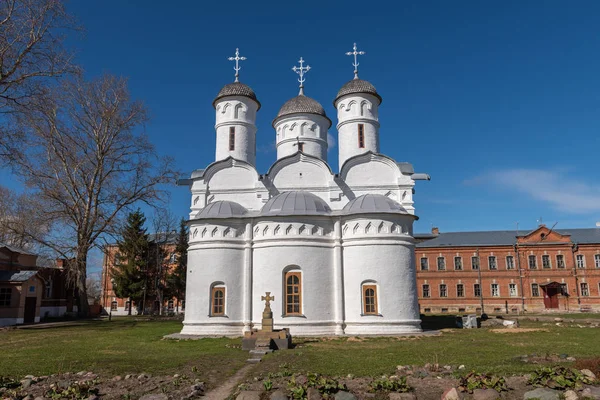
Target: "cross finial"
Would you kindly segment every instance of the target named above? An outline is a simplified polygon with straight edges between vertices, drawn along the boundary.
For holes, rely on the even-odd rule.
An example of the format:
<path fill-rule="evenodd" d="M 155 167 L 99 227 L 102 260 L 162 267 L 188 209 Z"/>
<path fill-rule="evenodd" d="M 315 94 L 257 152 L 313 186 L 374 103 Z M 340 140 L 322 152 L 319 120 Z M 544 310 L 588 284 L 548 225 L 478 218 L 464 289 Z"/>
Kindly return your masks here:
<path fill-rule="evenodd" d="M 265 307 L 270 307 L 270 301 L 275 300 L 274 296 L 270 296 L 271 292 L 266 292 L 266 296 L 261 296 L 261 300 L 264 301 L 265 301 Z"/>
<path fill-rule="evenodd" d="M 312 68 L 308 65 L 305 68 L 303 65 L 305 61 L 304 62 L 302 56 L 298 62 L 300 63 L 300 67 L 295 66 L 291 69 L 299 75 L 298 83 L 299 81 L 300 85 L 300 88 L 299 95 L 303 95 L 303 89 L 304 85 L 303 84 L 305 80 L 304 75 L 306 73 Z"/>
<path fill-rule="evenodd" d="M 359 55 L 363 55 L 367 54 L 363 51 L 357 51 L 357 47 L 356 43 L 354 43 L 353 50 L 352 52 L 347 52 L 346 55 L 350 56 L 354 56 L 354 64 L 353 62 L 354 70 L 354 79 L 358 79 L 358 67 L 359 65 L 357 56 Z"/>
<path fill-rule="evenodd" d="M 234 66 L 235 74 L 235 82 L 239 82 L 239 71 L 241 68 L 239 65 L 239 61 L 243 61 L 247 59 L 245 58 L 247 57 L 239 56 L 239 48 L 236 48 L 235 57 L 229 57 L 228 60 L 233 61 L 235 61 L 235 68 Z"/>

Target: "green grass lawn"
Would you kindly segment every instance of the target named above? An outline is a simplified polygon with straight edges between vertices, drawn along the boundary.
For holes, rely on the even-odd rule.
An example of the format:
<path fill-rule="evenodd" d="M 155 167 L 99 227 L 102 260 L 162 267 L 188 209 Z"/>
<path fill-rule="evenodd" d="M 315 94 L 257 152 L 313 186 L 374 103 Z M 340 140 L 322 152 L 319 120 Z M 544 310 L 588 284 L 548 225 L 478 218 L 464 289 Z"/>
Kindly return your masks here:
<path fill-rule="evenodd" d="M 90 321 L 81 326 L 63 327 L 44 329 L 19 329 L 0 332 L 0 375 L 21 377 L 28 374 L 39 375 L 46 375 L 59 372 L 76 372 L 84 370 L 110 374 L 121 374 L 147 372 L 152 374 L 167 373 L 193 368 L 201 370 L 211 367 L 225 375 L 229 375 L 242 366 L 247 358 L 247 354 L 238 349 L 225 347 L 229 345 L 239 345 L 239 341 L 225 338 L 188 341 L 162 340 L 164 335 L 181 331 L 181 321 L 149 321 L 127 318 L 117 318 L 112 321 Z"/>

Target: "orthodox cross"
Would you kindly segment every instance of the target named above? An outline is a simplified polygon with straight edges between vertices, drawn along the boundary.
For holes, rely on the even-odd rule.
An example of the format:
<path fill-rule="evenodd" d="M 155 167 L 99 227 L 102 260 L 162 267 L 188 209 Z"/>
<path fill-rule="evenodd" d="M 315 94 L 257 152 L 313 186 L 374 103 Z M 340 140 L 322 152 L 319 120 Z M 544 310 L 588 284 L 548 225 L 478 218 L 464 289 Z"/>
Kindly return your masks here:
<path fill-rule="evenodd" d="M 235 68 L 234 66 L 235 74 L 235 82 L 239 82 L 239 71 L 241 68 L 239 65 L 239 61 L 243 61 L 247 59 L 245 58 L 247 57 L 239 56 L 239 48 L 236 48 L 235 57 L 229 57 L 228 60 L 233 61 L 235 61 Z"/>
<path fill-rule="evenodd" d="M 305 67 L 303 66 L 304 62 L 303 58 L 301 57 L 299 61 L 300 65 L 300 67 L 295 66 L 291 69 L 299 75 L 298 83 L 299 81 L 300 85 L 300 90 L 299 95 L 303 95 L 303 84 L 305 80 L 304 75 L 306 73 L 312 68 L 308 65 Z"/>
<path fill-rule="evenodd" d="M 303 151 L 303 146 L 305 142 L 300 141 L 300 138 L 298 137 L 296 137 L 297 142 L 292 145 L 294 146 L 298 146 L 298 150 L 301 151 Z"/>
<path fill-rule="evenodd" d="M 346 55 L 350 56 L 354 56 L 354 61 L 353 65 L 355 69 L 354 70 L 354 79 L 358 79 L 358 67 L 359 65 L 357 56 L 359 55 L 363 55 L 367 54 L 363 51 L 357 51 L 357 47 L 356 43 L 354 43 L 353 50 L 352 52 L 347 52 Z"/>
<path fill-rule="evenodd" d="M 266 292 L 266 296 L 261 296 L 261 300 L 264 301 L 265 301 L 265 306 L 266 308 L 270 308 L 270 301 L 275 300 L 274 296 L 270 296 L 270 293 L 272 292 Z"/>

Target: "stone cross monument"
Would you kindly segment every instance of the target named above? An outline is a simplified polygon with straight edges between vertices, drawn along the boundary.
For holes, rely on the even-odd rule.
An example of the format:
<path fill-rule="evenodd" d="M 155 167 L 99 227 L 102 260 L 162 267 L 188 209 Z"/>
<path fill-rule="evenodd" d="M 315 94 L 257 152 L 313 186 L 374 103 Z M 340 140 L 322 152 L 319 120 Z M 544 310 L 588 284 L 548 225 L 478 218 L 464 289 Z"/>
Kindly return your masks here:
<path fill-rule="evenodd" d="M 274 296 L 270 296 L 271 292 L 266 292 L 266 296 L 261 296 L 261 300 L 265 302 L 265 308 L 263 312 L 262 321 L 262 332 L 273 332 L 273 315 L 272 311 L 270 307 L 270 301 L 275 300 Z"/>

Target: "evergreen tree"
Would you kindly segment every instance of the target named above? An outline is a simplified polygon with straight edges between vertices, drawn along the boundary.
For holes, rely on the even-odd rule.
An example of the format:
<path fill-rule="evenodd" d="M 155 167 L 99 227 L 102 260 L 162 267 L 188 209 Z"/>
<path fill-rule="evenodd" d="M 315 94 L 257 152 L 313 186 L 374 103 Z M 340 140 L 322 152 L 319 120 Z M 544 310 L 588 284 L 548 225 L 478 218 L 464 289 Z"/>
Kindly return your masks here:
<path fill-rule="evenodd" d="M 188 243 L 188 230 L 184 219 L 181 219 L 175 252 L 177 255 L 176 267 L 170 272 L 167 278 L 167 285 L 171 295 L 177 298 L 177 312 L 179 309 L 179 302 L 184 299 L 185 295 L 186 283 L 187 257 Z"/>
<path fill-rule="evenodd" d="M 129 214 L 125 225 L 121 233 L 121 239 L 118 243 L 118 250 L 121 261 L 119 265 L 115 265 L 112 274 L 113 286 L 116 296 L 122 298 L 129 298 L 139 309 L 146 293 L 146 289 L 148 282 L 148 255 L 149 245 L 148 236 L 144 227 L 146 219 L 143 213 L 138 209 L 137 211 Z M 130 303 L 129 314 L 131 314 L 132 305 Z"/>

